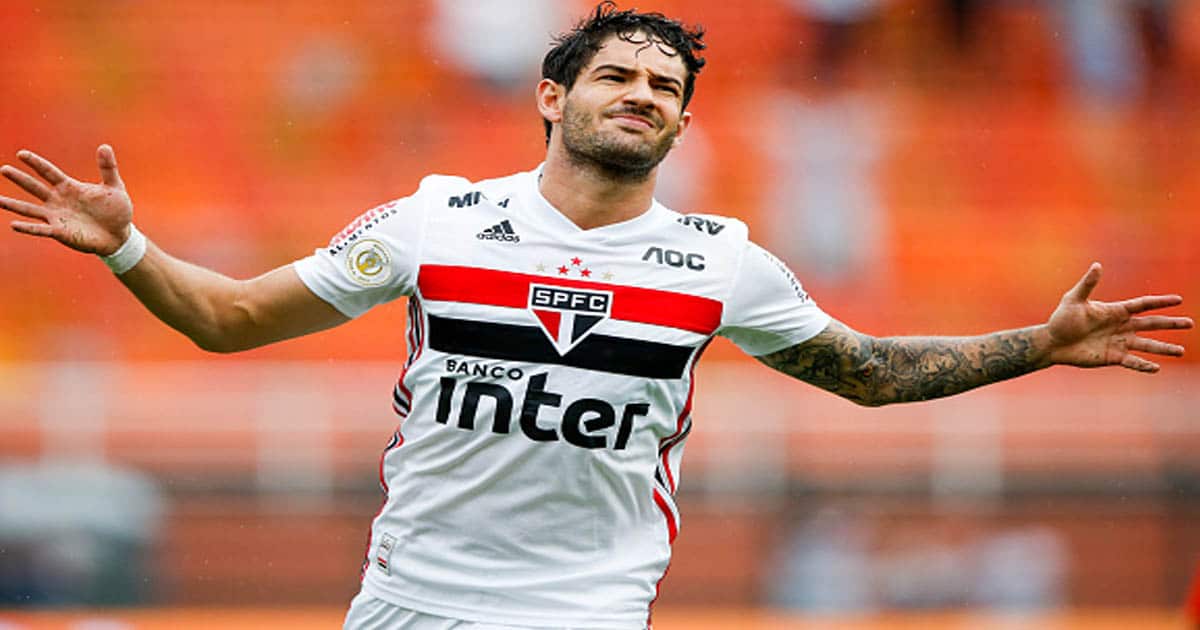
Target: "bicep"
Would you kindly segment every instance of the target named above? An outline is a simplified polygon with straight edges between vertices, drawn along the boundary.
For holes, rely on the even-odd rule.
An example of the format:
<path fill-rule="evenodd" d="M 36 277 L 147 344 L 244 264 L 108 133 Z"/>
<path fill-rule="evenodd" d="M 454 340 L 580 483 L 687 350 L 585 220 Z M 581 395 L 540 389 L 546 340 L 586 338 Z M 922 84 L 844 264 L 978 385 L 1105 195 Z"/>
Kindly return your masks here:
<path fill-rule="evenodd" d="M 300 278 L 293 265 L 289 264 L 242 283 L 235 304 L 235 315 L 240 323 L 235 329 L 234 340 L 237 349 L 247 349 L 324 330 L 346 322 L 350 319 L 313 292 Z"/>
<path fill-rule="evenodd" d="M 870 376 L 874 370 L 873 350 L 874 346 L 873 338 L 853 330 L 837 320 L 832 320 L 819 334 L 805 341 L 772 353 L 754 357 L 760 362 L 778 371 L 860 404 L 868 405 L 872 404 Z"/>

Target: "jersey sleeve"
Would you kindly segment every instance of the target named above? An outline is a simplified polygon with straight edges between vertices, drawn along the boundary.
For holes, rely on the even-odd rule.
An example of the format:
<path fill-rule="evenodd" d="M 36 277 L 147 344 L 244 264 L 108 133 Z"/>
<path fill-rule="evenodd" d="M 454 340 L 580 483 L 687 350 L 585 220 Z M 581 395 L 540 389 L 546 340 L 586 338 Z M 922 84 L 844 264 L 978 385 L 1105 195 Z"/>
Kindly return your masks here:
<path fill-rule="evenodd" d="M 739 270 L 735 277 L 730 297 L 726 304 L 722 326 L 718 332 L 752 356 L 761 356 L 798 344 L 820 333 L 831 322 L 831 317 L 821 310 L 784 263 L 762 247 L 747 241 Z"/>
<path fill-rule="evenodd" d="M 316 295 L 350 318 L 358 317 L 374 306 L 413 293 L 418 271 L 418 256 L 424 230 L 424 205 L 419 191 L 412 196 L 389 202 L 365 212 L 332 238 L 328 246 L 316 249 L 313 255 L 295 262 L 293 266 L 303 283 Z"/>

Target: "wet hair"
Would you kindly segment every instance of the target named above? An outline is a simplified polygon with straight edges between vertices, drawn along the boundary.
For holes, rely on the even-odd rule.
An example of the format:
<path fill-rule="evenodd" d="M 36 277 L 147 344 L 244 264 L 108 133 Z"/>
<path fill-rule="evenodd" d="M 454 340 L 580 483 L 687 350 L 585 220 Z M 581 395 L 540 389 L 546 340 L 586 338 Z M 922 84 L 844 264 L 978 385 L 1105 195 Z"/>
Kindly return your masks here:
<path fill-rule="evenodd" d="M 626 41 L 636 41 L 639 34 L 647 35 L 664 53 L 681 56 L 687 71 L 683 87 L 682 104 L 685 110 L 694 92 L 696 76 L 707 62 L 696 54 L 706 48 L 703 38 L 705 32 L 702 26 L 689 27 L 658 12 L 640 13 L 635 9 L 620 11 L 612 0 L 606 0 L 599 4 L 589 16 L 581 21 L 571 30 L 555 38 L 552 49 L 544 57 L 542 65 L 542 77 L 571 89 L 583 69 L 589 64 L 608 38 L 614 35 Z M 552 127 L 549 121 L 543 119 L 548 143 Z"/>

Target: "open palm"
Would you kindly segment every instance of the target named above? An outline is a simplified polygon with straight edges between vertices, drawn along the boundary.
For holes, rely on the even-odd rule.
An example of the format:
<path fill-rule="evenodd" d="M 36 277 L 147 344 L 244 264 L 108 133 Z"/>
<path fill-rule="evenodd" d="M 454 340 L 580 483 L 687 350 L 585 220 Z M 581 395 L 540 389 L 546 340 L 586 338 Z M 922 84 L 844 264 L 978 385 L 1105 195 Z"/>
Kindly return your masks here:
<path fill-rule="evenodd" d="M 41 202 L 35 203 L 0 196 L 0 207 L 36 221 L 13 220 L 10 225 L 14 231 L 35 236 L 52 238 L 77 251 L 106 255 L 115 252 L 128 237 L 132 216 L 132 203 L 119 176 L 114 152 L 110 146 L 103 145 L 97 149 L 97 160 L 101 176 L 101 183 L 82 182 L 67 175 L 51 162 L 32 152 L 23 150 L 18 153 L 18 158 L 32 169 L 39 177 L 34 177 L 23 171 L 7 164 L 0 167 L 1 174 Z"/>
<path fill-rule="evenodd" d="M 1185 350 L 1182 346 L 1139 336 L 1138 332 L 1190 328 L 1195 324 L 1190 318 L 1157 315 L 1149 316 L 1135 316 L 1146 311 L 1170 307 L 1183 303 L 1179 295 L 1144 296 L 1116 302 L 1102 302 L 1088 299 L 1101 277 L 1101 266 L 1094 262 L 1078 283 L 1066 293 L 1049 320 L 1048 327 L 1052 341 L 1051 360 L 1055 363 L 1087 367 L 1117 365 L 1143 372 L 1157 372 L 1158 364 L 1130 353 L 1134 351 L 1165 356 L 1181 356 Z"/>

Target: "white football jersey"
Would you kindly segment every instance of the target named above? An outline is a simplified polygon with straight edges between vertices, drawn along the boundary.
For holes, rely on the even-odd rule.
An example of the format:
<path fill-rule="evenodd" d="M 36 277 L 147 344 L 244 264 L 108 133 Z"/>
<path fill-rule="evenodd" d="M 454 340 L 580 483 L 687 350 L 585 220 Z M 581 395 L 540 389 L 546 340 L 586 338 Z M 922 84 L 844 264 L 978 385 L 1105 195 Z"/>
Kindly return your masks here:
<path fill-rule="evenodd" d="M 692 425 L 693 367 L 713 335 L 724 335 L 754 356 L 806 341 L 830 322 L 782 263 L 747 239 L 747 227 L 737 219 L 676 213 L 656 203 L 636 219 L 588 230 L 580 229 L 541 197 L 536 171 L 476 183 L 457 177 L 427 176 L 415 194 L 368 211 L 294 269 L 313 292 L 351 318 L 385 301 L 408 295 L 408 357 L 393 393 L 393 407 L 402 420 L 380 461 L 380 480 L 388 498 L 373 524 L 364 571 L 363 591 L 404 608 L 459 619 L 519 625 L 588 628 L 644 628 L 681 521 L 674 501 L 684 443 Z"/>

